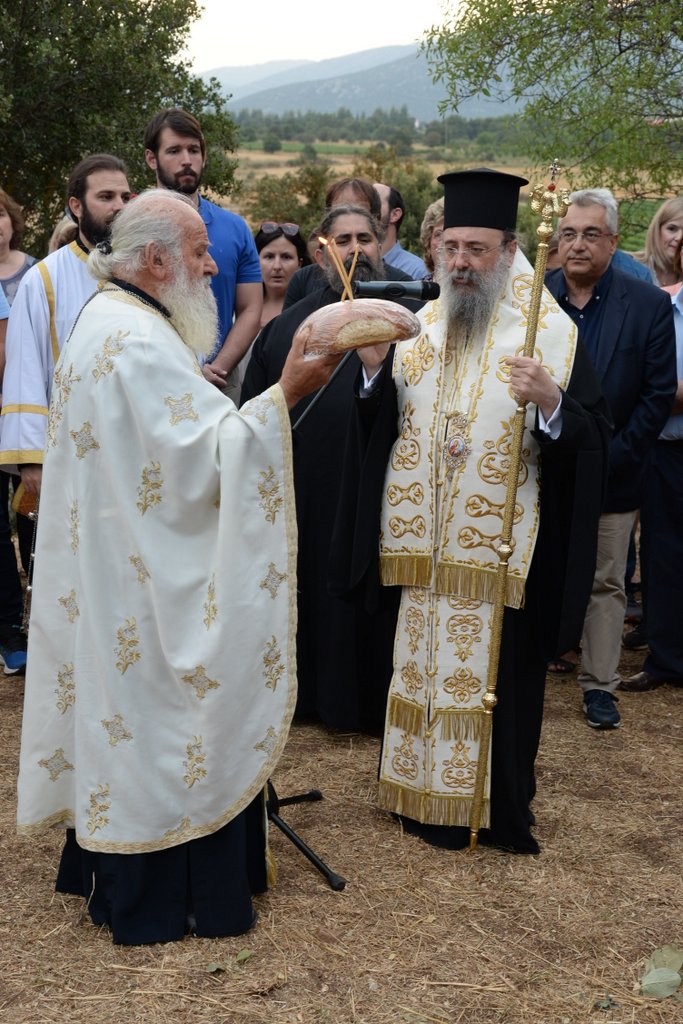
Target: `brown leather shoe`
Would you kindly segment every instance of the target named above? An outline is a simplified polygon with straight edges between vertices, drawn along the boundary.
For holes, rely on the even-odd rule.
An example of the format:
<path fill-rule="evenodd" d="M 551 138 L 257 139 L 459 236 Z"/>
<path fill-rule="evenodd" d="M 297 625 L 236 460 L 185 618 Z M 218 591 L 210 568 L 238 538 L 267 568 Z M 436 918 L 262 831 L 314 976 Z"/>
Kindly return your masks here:
<path fill-rule="evenodd" d="M 654 678 L 644 670 L 636 674 L 621 681 L 618 687 L 619 690 L 630 692 L 646 692 L 660 687 L 665 684 L 666 680 Z"/>

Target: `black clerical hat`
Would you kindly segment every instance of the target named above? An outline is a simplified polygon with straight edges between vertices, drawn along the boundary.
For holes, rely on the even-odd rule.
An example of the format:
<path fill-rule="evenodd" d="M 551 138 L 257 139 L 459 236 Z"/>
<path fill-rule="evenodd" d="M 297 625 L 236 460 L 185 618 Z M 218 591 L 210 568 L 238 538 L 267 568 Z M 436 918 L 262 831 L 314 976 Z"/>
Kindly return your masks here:
<path fill-rule="evenodd" d="M 529 182 L 523 177 L 486 168 L 477 168 L 443 174 L 436 179 L 444 185 L 444 228 L 465 226 L 490 228 L 515 231 L 520 188 Z"/>

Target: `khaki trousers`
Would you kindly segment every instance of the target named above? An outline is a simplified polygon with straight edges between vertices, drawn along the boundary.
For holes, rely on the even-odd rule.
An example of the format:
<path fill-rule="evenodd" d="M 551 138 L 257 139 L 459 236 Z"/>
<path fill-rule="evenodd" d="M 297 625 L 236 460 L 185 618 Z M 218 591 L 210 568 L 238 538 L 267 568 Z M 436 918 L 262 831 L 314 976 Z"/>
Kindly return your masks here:
<path fill-rule="evenodd" d="M 637 511 L 622 513 L 604 513 L 599 520 L 596 572 L 584 623 L 582 642 L 581 671 L 577 680 L 584 691 L 598 689 L 614 693 L 619 683 L 618 668 L 621 652 L 626 602 L 624 585 L 629 539 Z"/>

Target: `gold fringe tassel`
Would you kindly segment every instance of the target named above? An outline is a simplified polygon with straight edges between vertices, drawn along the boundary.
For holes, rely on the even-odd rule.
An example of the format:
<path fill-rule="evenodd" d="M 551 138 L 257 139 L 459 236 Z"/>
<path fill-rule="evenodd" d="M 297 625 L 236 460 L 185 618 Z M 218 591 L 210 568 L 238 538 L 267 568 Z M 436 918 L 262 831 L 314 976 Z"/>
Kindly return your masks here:
<path fill-rule="evenodd" d="M 416 586 L 431 587 L 433 566 L 431 555 L 407 555 L 382 553 L 380 559 L 380 574 L 382 585 Z"/>
<path fill-rule="evenodd" d="M 422 736 L 424 732 L 425 713 L 424 708 L 415 704 L 398 694 L 390 696 L 389 711 L 389 724 L 418 737 Z"/>
<path fill-rule="evenodd" d="M 378 804 L 385 810 L 408 817 L 418 822 L 439 825 L 469 827 L 472 803 L 472 798 L 414 791 L 395 783 L 381 780 L 379 786 Z M 481 827 L 490 827 L 490 800 L 484 800 L 482 811 Z"/>
<path fill-rule="evenodd" d="M 481 600 L 493 604 L 495 597 L 497 570 L 475 568 L 458 564 L 445 564 L 441 563 L 437 566 L 434 585 L 436 593 Z M 525 580 L 507 575 L 505 602 L 507 607 L 520 608 L 524 605 Z"/>
<path fill-rule="evenodd" d="M 479 708 L 463 710 L 449 708 L 447 709 L 433 709 L 435 716 L 441 719 L 441 739 L 447 741 L 456 740 L 463 741 L 480 740 L 483 722 L 483 709 Z"/>

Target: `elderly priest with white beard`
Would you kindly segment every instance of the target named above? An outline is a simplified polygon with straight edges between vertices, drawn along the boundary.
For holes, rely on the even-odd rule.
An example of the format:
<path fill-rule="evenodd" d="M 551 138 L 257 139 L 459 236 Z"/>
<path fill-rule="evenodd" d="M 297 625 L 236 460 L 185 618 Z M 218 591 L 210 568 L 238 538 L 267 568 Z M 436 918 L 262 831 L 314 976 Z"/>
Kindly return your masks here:
<path fill-rule="evenodd" d="M 543 292 L 535 359 L 522 356 L 533 274 L 515 239 L 519 189 L 525 179 L 481 169 L 444 175 L 445 211 L 439 277 L 441 297 L 420 311 L 421 335 L 399 344 L 383 364 L 380 347 L 358 351 L 364 367 L 344 480 L 333 553 L 335 591 L 354 594 L 373 583 L 378 571 L 382 584 L 402 586 L 379 778 L 379 803 L 402 818 L 406 829 L 437 845 L 454 848 L 468 846 L 490 648 L 493 600 L 517 395 L 528 402 L 514 519 L 513 549 L 508 568 L 497 693 L 480 841 L 522 853 L 538 853 L 530 805 L 535 791 L 534 765 L 541 729 L 546 659 L 556 638 L 574 626 L 564 611 L 587 603 L 594 570 L 598 519 L 603 487 L 609 419 L 596 377 L 572 323 L 547 292 Z"/>
<path fill-rule="evenodd" d="M 288 408 L 326 381 L 338 358 L 307 360 L 295 345 L 279 382 L 238 410 L 203 377 L 195 354 L 209 351 L 215 340 L 216 309 L 209 283 L 216 271 L 204 224 L 189 202 L 168 190 L 149 191 L 129 204 L 114 222 L 111 241 L 99 243 L 88 261 L 101 289 L 84 305 L 55 370 L 39 521 L 19 778 L 18 826 L 25 837 L 54 826 L 68 830 L 56 889 L 85 896 L 93 923 L 109 925 L 115 943 L 136 944 L 179 939 L 189 930 L 203 936 L 237 935 L 253 925 L 252 894 L 266 889 L 263 788 L 283 749 L 295 703 L 296 533 Z"/>

